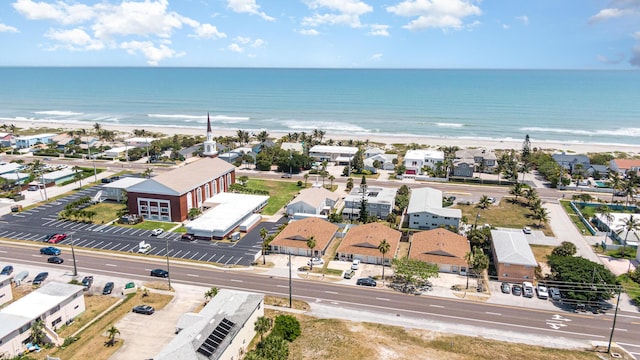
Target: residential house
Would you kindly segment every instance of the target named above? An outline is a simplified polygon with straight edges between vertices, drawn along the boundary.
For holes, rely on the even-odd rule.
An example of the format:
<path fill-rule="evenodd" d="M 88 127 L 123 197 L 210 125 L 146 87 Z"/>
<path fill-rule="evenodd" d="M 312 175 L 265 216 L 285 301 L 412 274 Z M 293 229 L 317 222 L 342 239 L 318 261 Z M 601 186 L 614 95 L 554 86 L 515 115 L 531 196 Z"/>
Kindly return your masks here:
<path fill-rule="evenodd" d="M 631 172 L 635 172 L 637 175 L 640 170 L 640 160 L 636 159 L 614 159 L 610 161 L 610 170 L 616 172 L 621 175 L 625 176 Z"/>
<path fill-rule="evenodd" d="M 385 170 L 394 170 L 395 167 L 394 160 L 397 160 L 397 154 L 378 154 L 370 156 L 364 159 L 364 169 L 372 172 L 373 173 L 377 173 L 378 168 L 374 166 L 377 161 L 379 164 L 379 168 Z"/>
<path fill-rule="evenodd" d="M 205 360 L 214 359 L 227 360 L 242 359 L 255 335 L 255 324 L 258 318 L 264 315 L 264 295 L 260 294 L 241 291 L 222 289 L 207 304 L 204 308 L 197 313 L 186 313 L 178 321 L 176 328 L 177 335 L 153 358 L 159 360 L 189 359 L 198 360 Z"/>
<path fill-rule="evenodd" d="M 152 142 L 157 139 L 150 137 L 133 137 L 128 139 L 124 140 L 125 145 L 129 147 L 142 148 L 150 146 Z"/>
<path fill-rule="evenodd" d="M 339 146 L 317 145 L 312 147 L 309 151 L 309 156 L 318 162 L 328 161 L 329 162 L 334 162 L 337 164 L 347 164 L 351 161 L 358 150 L 358 147 Z"/>
<path fill-rule="evenodd" d="M 136 214 L 145 219 L 149 220 L 179 222 L 186 220 L 190 209 L 195 208 L 201 208 L 204 202 L 216 194 L 227 191 L 230 185 L 234 183 L 236 178 L 235 167 L 218 158 L 203 158 L 178 168 L 161 174 L 127 188 L 127 197 L 129 213 Z"/>
<path fill-rule="evenodd" d="M 600 179 L 607 178 L 609 174 L 609 167 L 605 165 L 603 165 L 591 164 L 589 168 L 587 170 L 587 174 L 597 180 Z"/>
<path fill-rule="evenodd" d="M 538 264 L 527 240 L 523 232 L 518 230 L 514 231 L 491 230 L 493 259 L 499 281 L 503 281 L 519 283 L 535 279 L 535 270 Z"/>
<path fill-rule="evenodd" d="M 276 253 L 288 254 L 305 256 L 320 257 L 324 255 L 336 233 L 338 226 L 323 219 L 317 218 L 307 218 L 301 220 L 290 222 L 270 243 L 271 252 Z M 312 237 L 315 239 L 316 245 L 312 251 L 307 245 L 307 241 Z"/>
<path fill-rule="evenodd" d="M 437 150 L 426 150 L 422 149 L 420 150 L 410 150 L 405 154 L 404 161 L 404 165 L 406 169 L 405 175 L 422 175 L 425 168 L 429 168 L 433 169 L 437 163 L 441 163 L 444 162 L 444 152 Z"/>
<path fill-rule="evenodd" d="M 586 155 L 568 154 L 564 153 L 553 154 L 552 157 L 555 162 L 566 170 L 571 174 L 574 174 L 579 168 L 579 172 L 584 174 L 590 166 L 590 159 Z"/>
<path fill-rule="evenodd" d="M 440 272 L 454 273 L 466 275 L 468 266 L 464 256 L 470 251 L 469 243 L 466 237 L 442 228 L 436 229 L 414 233 L 411 240 L 409 255 L 410 259 L 417 260 L 437 265 Z"/>
<path fill-rule="evenodd" d="M 0 275 L 0 307 L 5 304 L 9 302 L 13 299 L 12 287 L 12 283 L 13 277 L 6 275 Z M 0 345 L 1 347 L 1 342 Z"/>
<path fill-rule="evenodd" d="M 64 339 L 57 335 L 56 330 L 82 313 L 85 309 L 83 286 L 57 282 L 49 282 L 0 310 L 0 354 L 12 358 L 24 353 L 26 349 L 25 345 L 30 337 L 32 324 L 37 320 L 42 320 L 44 324 L 44 332 L 46 341 L 58 346 L 62 344 Z"/>
<path fill-rule="evenodd" d="M 302 143 L 282 142 L 280 148 L 283 150 L 301 154 L 304 152 L 303 144 Z"/>
<path fill-rule="evenodd" d="M 286 206 L 286 213 L 290 218 L 297 219 L 314 216 L 318 217 L 327 218 L 334 208 L 340 197 L 340 195 L 321 187 L 313 187 L 301 190 L 297 196 Z"/>
<path fill-rule="evenodd" d="M 473 177 L 473 172 L 494 173 L 497 167 L 497 159 L 495 153 L 489 149 L 464 149 L 456 151 L 453 170 L 454 176 L 469 177 Z"/>
<path fill-rule="evenodd" d="M 364 263 L 377 264 L 383 264 L 383 257 L 378 248 L 383 239 L 389 244 L 389 250 L 384 256 L 384 265 L 391 266 L 391 260 L 397 256 L 402 233 L 384 224 L 375 222 L 351 227 L 346 235 L 341 242 L 337 250 L 337 254 L 340 259 L 349 261 L 357 259 Z"/>
<path fill-rule="evenodd" d="M 29 179 L 31 175 L 28 173 L 19 172 L 25 168 L 25 166 L 19 163 L 13 162 L 0 162 L 0 177 L 1 177 L 9 181 L 16 182 L 20 184 L 24 183 L 25 181 Z"/>
<path fill-rule="evenodd" d="M 411 190 L 409 202 L 406 213 L 409 228 L 418 229 L 433 229 L 442 227 L 459 228 L 462 215 L 461 209 L 443 208 L 442 203 L 442 191 L 435 189 L 425 187 Z"/>
<path fill-rule="evenodd" d="M 378 147 L 368 147 L 364 152 L 364 156 L 365 158 L 369 158 L 376 155 L 381 155 L 385 153 L 386 152 L 382 149 Z"/>
<path fill-rule="evenodd" d="M 37 135 L 20 136 L 15 138 L 15 145 L 17 149 L 23 149 L 30 148 L 37 144 L 47 144 L 51 143 L 53 138 L 57 134 L 35 134 Z"/>
<path fill-rule="evenodd" d="M 637 215 L 619 212 L 611 212 L 609 220 L 600 213 L 596 213 L 591 220 L 596 226 L 600 230 L 609 234 L 611 238 L 618 242 L 620 244 L 624 244 L 626 241 L 626 245 L 635 247 L 640 244 L 640 230 L 632 229 L 627 231 L 625 224 L 632 215 L 637 219 Z"/>
<path fill-rule="evenodd" d="M 366 209 L 369 215 L 377 217 L 379 219 L 384 219 L 393 211 L 395 204 L 395 200 L 398 188 L 389 188 L 373 186 L 366 186 L 364 192 L 364 198 L 366 201 Z M 345 197 L 344 202 L 344 207 L 342 211 L 342 217 L 350 220 L 359 218 L 361 204 L 363 197 L 363 191 L 361 187 L 357 187 L 352 190 L 350 194 Z"/>
<path fill-rule="evenodd" d="M 14 134 L 4 132 L 0 132 L 0 146 L 3 147 L 9 147 L 12 145 L 14 136 L 12 135 Z"/>

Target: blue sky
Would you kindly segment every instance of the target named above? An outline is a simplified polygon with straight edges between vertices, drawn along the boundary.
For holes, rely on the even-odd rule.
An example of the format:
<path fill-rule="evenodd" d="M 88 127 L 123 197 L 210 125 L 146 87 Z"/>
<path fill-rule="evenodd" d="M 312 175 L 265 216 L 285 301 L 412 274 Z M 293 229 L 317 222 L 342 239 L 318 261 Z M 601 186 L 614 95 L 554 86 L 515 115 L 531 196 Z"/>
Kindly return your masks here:
<path fill-rule="evenodd" d="M 630 69 L 640 67 L 640 0 L 308 0 L 4 0 L 0 5 L 0 66 L 173 66 L 240 67 L 405 68 L 455 68 Z"/>

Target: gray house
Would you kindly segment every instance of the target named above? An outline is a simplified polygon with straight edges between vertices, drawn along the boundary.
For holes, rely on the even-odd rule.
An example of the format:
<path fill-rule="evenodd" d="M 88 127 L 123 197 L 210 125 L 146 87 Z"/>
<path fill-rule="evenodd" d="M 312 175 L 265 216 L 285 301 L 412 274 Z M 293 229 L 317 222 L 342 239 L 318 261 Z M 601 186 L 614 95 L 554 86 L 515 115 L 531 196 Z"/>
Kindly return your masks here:
<path fill-rule="evenodd" d="M 552 157 L 555 162 L 559 165 L 565 169 L 572 175 L 576 170 L 576 166 L 583 173 L 587 171 L 590 167 L 590 162 L 589 158 L 585 155 L 578 155 L 572 154 L 561 153 L 557 154 L 553 154 Z"/>

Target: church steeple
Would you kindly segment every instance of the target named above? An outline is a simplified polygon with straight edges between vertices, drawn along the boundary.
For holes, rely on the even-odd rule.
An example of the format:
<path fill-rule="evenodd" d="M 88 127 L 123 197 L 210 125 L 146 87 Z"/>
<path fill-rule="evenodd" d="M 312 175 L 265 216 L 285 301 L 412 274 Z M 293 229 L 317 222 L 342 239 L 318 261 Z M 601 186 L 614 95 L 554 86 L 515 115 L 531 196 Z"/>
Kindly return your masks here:
<path fill-rule="evenodd" d="M 211 127 L 211 123 L 209 113 L 207 115 L 207 127 L 206 140 L 203 145 L 204 149 L 203 150 L 203 155 L 207 157 L 218 157 L 217 145 L 213 137 L 213 133 Z"/>

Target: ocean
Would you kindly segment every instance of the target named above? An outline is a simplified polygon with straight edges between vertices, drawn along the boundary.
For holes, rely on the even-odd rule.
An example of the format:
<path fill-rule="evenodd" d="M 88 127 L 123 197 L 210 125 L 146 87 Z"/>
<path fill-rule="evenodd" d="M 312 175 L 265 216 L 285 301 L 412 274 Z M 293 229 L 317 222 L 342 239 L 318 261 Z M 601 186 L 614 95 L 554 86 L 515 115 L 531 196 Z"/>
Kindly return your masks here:
<path fill-rule="evenodd" d="M 17 120 L 59 122 L 63 128 L 65 123 L 86 123 L 89 130 L 94 123 L 132 125 L 148 129 L 171 126 L 203 128 L 209 111 L 214 129 L 259 131 L 306 132 L 321 129 L 332 135 L 384 136 L 506 140 L 522 140 L 527 134 L 536 142 L 586 143 L 640 145 L 640 71 L 538 70 L 412 70 L 390 69 L 265 69 L 231 68 L 74 68 L 0 67 L 0 121 L 8 123 Z"/>

